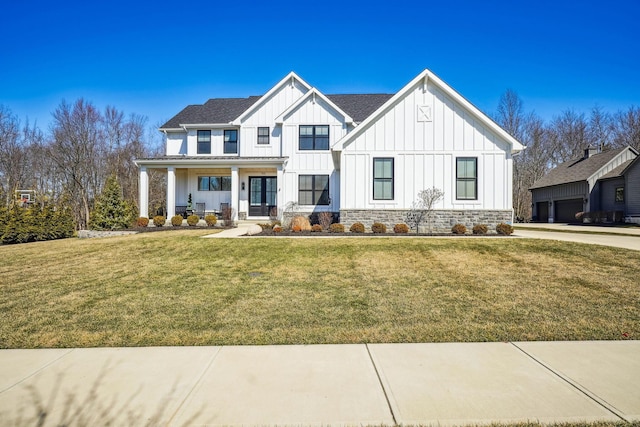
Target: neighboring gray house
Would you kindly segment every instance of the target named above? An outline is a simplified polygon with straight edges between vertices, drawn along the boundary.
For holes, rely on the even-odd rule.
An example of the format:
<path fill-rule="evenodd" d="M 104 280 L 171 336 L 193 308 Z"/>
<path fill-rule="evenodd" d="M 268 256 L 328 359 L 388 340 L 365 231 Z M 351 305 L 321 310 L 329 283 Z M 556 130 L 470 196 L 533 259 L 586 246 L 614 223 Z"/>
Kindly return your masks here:
<path fill-rule="evenodd" d="M 583 157 L 570 160 L 558 166 L 533 184 L 530 190 L 532 194 L 532 216 L 534 221 L 543 222 L 576 222 L 576 212 L 599 212 L 610 221 L 614 220 L 640 223 L 640 163 L 638 151 L 629 146 L 624 148 L 614 149 L 598 153 L 596 149 L 590 148 L 585 150 Z"/>

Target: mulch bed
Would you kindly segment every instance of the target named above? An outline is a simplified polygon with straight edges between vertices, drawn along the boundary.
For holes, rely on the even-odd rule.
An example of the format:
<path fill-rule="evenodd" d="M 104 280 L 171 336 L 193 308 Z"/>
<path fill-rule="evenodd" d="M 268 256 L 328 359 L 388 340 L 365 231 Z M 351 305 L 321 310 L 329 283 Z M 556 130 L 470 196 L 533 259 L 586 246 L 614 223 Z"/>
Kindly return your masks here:
<path fill-rule="evenodd" d="M 490 233 L 482 235 L 466 234 L 440 233 L 396 233 L 392 232 L 382 233 L 373 233 L 369 232 L 361 233 L 355 233 L 347 231 L 340 233 L 333 233 L 326 231 L 318 232 L 306 231 L 294 232 L 290 230 L 283 230 L 280 232 L 274 232 L 272 229 L 266 228 L 259 234 L 249 237 L 262 237 L 266 236 L 281 237 L 338 237 L 342 236 L 355 237 L 428 237 L 482 237 L 493 236 L 491 237 L 503 236 L 496 233 Z"/>

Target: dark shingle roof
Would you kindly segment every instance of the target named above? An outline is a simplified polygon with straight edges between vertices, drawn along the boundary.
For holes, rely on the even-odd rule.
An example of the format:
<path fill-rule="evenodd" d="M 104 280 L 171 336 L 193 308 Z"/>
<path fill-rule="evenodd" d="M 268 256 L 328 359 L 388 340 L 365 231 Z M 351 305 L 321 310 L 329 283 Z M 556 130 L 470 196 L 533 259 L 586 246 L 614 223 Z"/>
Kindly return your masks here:
<path fill-rule="evenodd" d="M 246 98 L 212 98 L 202 105 L 189 105 L 163 125 L 159 129 L 171 129 L 179 128 L 181 124 L 220 124 L 232 122 L 262 97 L 253 96 Z M 347 114 L 357 122 L 361 122 L 394 95 L 388 94 L 354 94 L 352 95 L 327 95 L 328 98 Z"/>
<path fill-rule="evenodd" d="M 253 96 L 246 98 L 216 98 L 208 100 L 204 105 L 190 105 L 185 108 L 161 127 L 161 129 L 170 128 L 179 128 L 181 124 L 198 124 L 202 123 L 211 124 L 213 123 L 218 124 L 228 123 L 234 120 L 238 117 L 252 105 L 260 99 L 260 96 Z"/>
<path fill-rule="evenodd" d="M 592 155 L 586 158 L 573 159 L 559 165 L 533 184 L 529 189 L 534 189 L 574 182 L 585 181 L 593 174 L 605 165 L 625 148 L 619 148 Z"/>
<path fill-rule="evenodd" d="M 327 95 L 328 98 L 347 114 L 356 122 L 361 122 L 363 121 L 389 99 L 394 95 L 392 94 L 342 94 L 337 95 Z"/>

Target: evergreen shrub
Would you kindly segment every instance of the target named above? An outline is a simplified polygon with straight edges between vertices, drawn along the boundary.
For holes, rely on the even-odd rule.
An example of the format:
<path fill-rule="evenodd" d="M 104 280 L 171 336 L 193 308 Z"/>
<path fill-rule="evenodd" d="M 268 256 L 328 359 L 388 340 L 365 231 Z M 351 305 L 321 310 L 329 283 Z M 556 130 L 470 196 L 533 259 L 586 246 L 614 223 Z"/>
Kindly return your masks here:
<path fill-rule="evenodd" d="M 217 216 L 213 214 L 208 214 L 210 215 L 206 215 L 204 219 L 207 224 L 207 226 L 215 226 L 217 222 Z"/>

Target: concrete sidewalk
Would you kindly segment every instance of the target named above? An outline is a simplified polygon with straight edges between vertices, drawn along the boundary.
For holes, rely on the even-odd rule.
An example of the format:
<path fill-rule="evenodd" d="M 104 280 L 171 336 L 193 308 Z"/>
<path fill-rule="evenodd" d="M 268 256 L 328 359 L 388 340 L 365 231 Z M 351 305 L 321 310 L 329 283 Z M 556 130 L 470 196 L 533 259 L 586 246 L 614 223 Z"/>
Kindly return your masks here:
<path fill-rule="evenodd" d="M 47 414 L 44 426 L 63 423 L 65 407 L 77 411 L 89 421 L 85 425 L 104 425 L 107 420 L 114 425 L 314 425 L 395 425 L 399 424 L 444 425 L 483 424 L 493 422 L 511 423 L 520 421 L 561 422 L 605 420 L 640 420 L 640 341 L 467 343 L 209 347 L 107 348 L 84 349 L 0 350 L 0 426 L 35 425 L 34 419 L 39 401 Z M 105 415 L 97 416 L 102 408 Z"/>

